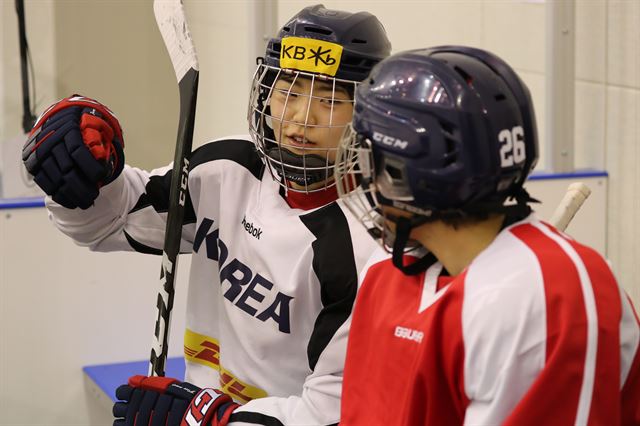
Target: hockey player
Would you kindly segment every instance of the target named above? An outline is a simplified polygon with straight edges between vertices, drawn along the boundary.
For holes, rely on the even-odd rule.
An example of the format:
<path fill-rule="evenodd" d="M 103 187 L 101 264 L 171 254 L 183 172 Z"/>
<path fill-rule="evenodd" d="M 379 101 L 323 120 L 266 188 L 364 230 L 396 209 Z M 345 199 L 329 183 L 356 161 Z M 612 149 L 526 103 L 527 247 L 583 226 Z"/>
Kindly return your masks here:
<path fill-rule="evenodd" d="M 339 422 L 342 375 L 346 346 L 347 325 L 357 288 L 357 274 L 377 245 L 338 200 L 333 177 L 335 152 L 344 128 L 352 118 L 354 86 L 366 77 L 374 64 L 390 54 L 390 44 L 381 23 L 371 14 L 335 11 L 319 5 L 305 8 L 284 25 L 277 36 L 269 41 L 265 56 L 254 77 L 248 115 L 251 136 L 224 139 L 203 145 L 191 155 L 181 251 L 192 254 L 184 343 L 186 383 L 167 378 L 134 377 L 116 393 L 122 401 L 113 406 L 117 424 L 179 424 L 181 420 L 197 419 L 203 424 L 324 425 Z M 97 251 L 129 250 L 160 255 L 163 243 L 171 170 L 169 166 L 148 172 L 124 165 L 122 132 L 116 119 L 106 107 L 91 99 L 75 96 L 57 103 L 39 119 L 24 150 L 25 165 L 48 196 L 46 203 L 55 226 L 79 243 Z"/>
<path fill-rule="evenodd" d="M 534 110 L 528 89 L 512 69 L 493 54 L 473 48 L 446 46 L 400 53 L 380 62 L 358 89 L 352 129 L 346 134 L 338 154 L 338 193 L 365 224 L 377 224 L 389 248 L 375 253 L 360 276 L 360 286 L 352 317 L 343 387 L 342 420 L 343 425 L 640 425 L 640 333 L 638 319 L 630 301 L 616 281 L 606 261 L 598 253 L 536 218 L 528 204 L 531 200 L 522 186 L 538 157 Z M 343 188 L 361 185 L 349 194 Z"/>

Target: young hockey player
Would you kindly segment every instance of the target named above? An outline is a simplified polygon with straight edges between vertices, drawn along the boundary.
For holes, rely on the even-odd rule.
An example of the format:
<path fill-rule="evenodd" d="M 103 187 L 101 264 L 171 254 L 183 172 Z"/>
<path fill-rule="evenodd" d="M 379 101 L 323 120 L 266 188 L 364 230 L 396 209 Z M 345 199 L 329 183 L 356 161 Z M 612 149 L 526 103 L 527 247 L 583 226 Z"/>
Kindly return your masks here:
<path fill-rule="evenodd" d="M 531 200 L 522 185 L 537 161 L 538 151 L 534 112 L 528 89 L 508 64 L 490 53 L 473 48 L 446 46 L 400 53 L 380 62 L 357 91 L 353 123 L 338 152 L 338 191 L 347 206 L 366 224 L 377 224 L 391 253 L 380 248 L 360 276 L 360 286 L 352 317 L 343 387 L 342 421 L 343 425 L 640 425 L 640 361 L 638 316 L 602 256 L 535 217 L 528 204 Z"/>
<path fill-rule="evenodd" d="M 305 8 L 290 20 L 270 42 L 253 80 L 248 117 L 251 136 L 214 141 L 195 150 L 191 157 L 181 251 L 192 254 L 184 348 L 186 363 L 186 383 L 166 378 L 135 377 L 116 393 L 122 401 L 113 406 L 117 424 L 179 424 L 181 420 L 199 419 L 204 424 L 242 423 L 275 425 L 332 424 L 339 422 L 341 386 L 347 334 L 346 321 L 350 315 L 357 287 L 357 273 L 377 246 L 338 200 L 333 177 L 336 149 L 342 133 L 352 116 L 354 89 L 377 62 L 390 54 L 390 44 L 381 23 L 369 12 L 351 13 L 327 9 L 320 5 Z M 56 226 L 80 244 L 97 251 L 129 250 L 160 255 L 163 243 L 171 174 L 169 166 L 149 173 L 124 165 L 122 132 L 116 119 L 106 107 L 91 99 L 75 96 L 55 104 L 39 119 L 24 150 L 25 165 L 48 196 L 46 205 Z"/>

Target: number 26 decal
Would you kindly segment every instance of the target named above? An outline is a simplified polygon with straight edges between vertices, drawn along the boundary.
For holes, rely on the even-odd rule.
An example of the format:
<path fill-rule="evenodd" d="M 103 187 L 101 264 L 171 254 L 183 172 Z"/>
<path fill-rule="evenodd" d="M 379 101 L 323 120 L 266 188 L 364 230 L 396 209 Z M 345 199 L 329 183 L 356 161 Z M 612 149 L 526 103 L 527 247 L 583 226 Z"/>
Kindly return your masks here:
<path fill-rule="evenodd" d="M 510 167 L 516 164 L 518 164 L 524 161 L 526 157 L 526 149 L 524 141 L 524 132 L 522 126 L 516 126 L 511 129 L 503 129 L 498 135 L 498 139 L 501 143 L 500 154 L 501 167 Z"/>

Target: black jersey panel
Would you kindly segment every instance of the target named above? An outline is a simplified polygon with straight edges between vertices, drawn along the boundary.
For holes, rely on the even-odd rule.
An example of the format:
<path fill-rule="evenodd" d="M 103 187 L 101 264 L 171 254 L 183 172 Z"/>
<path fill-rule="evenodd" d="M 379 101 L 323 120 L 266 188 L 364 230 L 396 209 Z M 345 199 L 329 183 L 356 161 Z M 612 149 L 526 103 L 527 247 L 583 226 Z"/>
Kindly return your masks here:
<path fill-rule="evenodd" d="M 261 179 L 264 169 L 263 164 L 252 142 L 245 140 L 235 140 L 229 139 L 208 143 L 196 149 L 191 155 L 189 162 L 190 172 L 198 166 L 214 160 L 224 159 L 231 160 L 246 168 L 256 179 Z M 129 214 L 150 206 L 159 213 L 168 212 L 168 207 L 172 176 L 171 169 L 161 176 L 151 176 L 145 188 L 145 192 L 141 196 Z M 187 200 L 184 213 L 183 224 L 197 223 L 192 201 L 187 187 Z"/>
<path fill-rule="evenodd" d="M 137 241 L 129 234 L 125 231 L 123 231 L 126 238 L 131 247 L 137 252 L 147 254 L 162 255 L 163 251 L 160 249 L 153 248 L 141 243 Z"/>
<path fill-rule="evenodd" d="M 310 369 L 314 369 L 320 355 L 326 347 L 338 329 L 349 317 L 355 300 L 357 288 L 357 271 L 349 226 L 343 212 L 335 202 L 299 218 L 317 239 L 312 244 L 314 256 L 313 263 L 313 269 L 320 282 L 321 299 L 323 307 L 315 322 L 314 328 L 307 349 Z"/>
<path fill-rule="evenodd" d="M 264 171 L 264 165 L 257 151 L 253 142 L 240 139 L 226 139 L 208 143 L 196 149 L 192 154 L 190 160 L 190 170 L 194 169 L 200 165 L 215 160 L 231 160 L 244 167 L 254 176 L 259 180 L 261 179 Z"/>
<path fill-rule="evenodd" d="M 168 211 L 170 190 L 172 177 L 172 171 L 168 170 L 164 175 L 152 175 L 145 187 L 145 192 L 141 195 L 136 204 L 129 213 L 132 213 L 150 206 L 158 213 L 165 213 Z M 187 187 L 187 194 L 183 220 L 183 224 L 191 224 L 196 222 L 195 214 L 192 201 Z"/>

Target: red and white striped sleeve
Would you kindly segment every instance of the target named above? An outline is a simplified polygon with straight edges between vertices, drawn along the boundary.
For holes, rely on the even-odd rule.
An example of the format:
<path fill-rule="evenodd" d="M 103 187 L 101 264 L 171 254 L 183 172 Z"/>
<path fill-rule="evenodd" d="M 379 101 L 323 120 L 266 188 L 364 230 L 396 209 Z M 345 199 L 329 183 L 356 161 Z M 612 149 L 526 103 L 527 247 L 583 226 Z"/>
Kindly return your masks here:
<path fill-rule="evenodd" d="M 465 278 L 462 326 L 465 348 L 464 385 L 469 401 L 465 415 L 465 424 L 545 425 L 586 424 L 638 424 L 639 388 L 638 346 L 640 330 L 629 300 L 624 296 L 604 259 L 594 251 L 577 243 L 543 223 L 535 221 L 517 225 L 502 233 L 490 249 L 480 255 L 469 268 Z"/>

